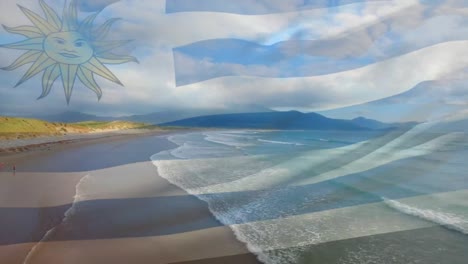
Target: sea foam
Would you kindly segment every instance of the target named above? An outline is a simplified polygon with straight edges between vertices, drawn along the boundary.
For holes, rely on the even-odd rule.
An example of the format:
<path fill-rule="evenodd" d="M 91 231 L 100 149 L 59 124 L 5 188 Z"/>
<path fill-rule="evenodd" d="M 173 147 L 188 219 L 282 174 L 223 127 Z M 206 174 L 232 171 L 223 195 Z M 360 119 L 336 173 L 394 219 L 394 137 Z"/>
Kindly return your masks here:
<path fill-rule="evenodd" d="M 300 146 L 304 146 L 305 144 L 294 142 L 278 141 L 272 140 L 258 139 L 259 142 L 269 143 L 276 144 L 293 145 Z"/>
<path fill-rule="evenodd" d="M 64 216 L 61 222 L 56 226 L 47 231 L 39 242 L 34 245 L 28 253 L 24 259 L 23 264 L 27 264 L 32 263 L 34 256 L 41 250 L 41 246 L 53 237 L 56 228 L 64 223 L 75 213 L 77 204 L 85 198 L 82 194 L 81 190 L 83 185 L 86 181 L 90 179 L 90 175 L 85 175 L 87 176 L 82 177 L 75 187 L 75 192 L 74 199 L 71 205 L 67 211 L 65 211 Z"/>
<path fill-rule="evenodd" d="M 453 230 L 460 232 L 464 234 L 468 234 L 468 220 L 462 216 L 452 213 L 444 212 L 440 210 L 442 209 L 437 210 L 420 208 L 413 206 L 394 200 L 383 198 L 386 205 L 402 213 L 420 218 L 437 224 L 447 228 Z"/>
<path fill-rule="evenodd" d="M 328 242 L 436 226 L 442 224 L 460 229 L 465 228 L 462 216 L 448 212 L 402 206 L 403 201 L 391 200 L 387 199 L 377 203 L 357 205 L 347 205 L 334 209 L 314 211 L 318 206 L 332 203 L 338 198 L 331 193 L 307 192 L 305 199 L 300 200 L 302 194 L 297 192 L 299 186 L 312 186 L 320 182 L 333 180 L 387 165 L 393 162 L 405 159 L 420 157 L 440 150 L 447 144 L 458 138 L 458 134 L 436 135 L 423 139 L 420 135 L 424 130 L 415 129 L 406 133 L 390 135 L 385 138 L 373 139 L 343 147 L 296 152 L 283 153 L 281 147 L 268 155 L 245 155 L 237 150 L 238 145 L 228 144 L 215 145 L 203 135 L 195 135 L 172 138 L 173 142 L 177 141 L 179 146 L 171 155 L 166 152 L 154 155 L 151 159 L 158 170 L 160 176 L 207 203 L 210 210 L 219 221 L 232 229 L 238 239 L 246 244 L 249 250 L 257 255 L 262 262 L 272 264 L 299 263 L 303 254 L 307 251 L 307 247 Z M 351 192 L 359 198 L 365 192 L 371 197 L 375 196 L 374 191 L 379 191 L 386 182 L 370 178 L 366 185 L 347 185 L 343 183 L 338 184 L 348 196 Z M 393 207 L 411 212 L 413 216 L 419 214 L 424 217 L 409 217 Z M 258 132 L 259 139 L 270 140 L 265 133 Z M 415 202 L 428 199 L 425 195 L 414 199 Z M 447 195 L 443 200 L 447 201 L 451 197 L 460 201 L 459 197 Z M 309 173 L 316 173 L 315 177 L 304 177 Z M 354 196 L 344 197 L 343 204 Z M 344 259 L 343 264 L 354 257 L 350 255 L 348 260 Z M 389 188 L 395 191 L 393 182 Z M 466 204 L 461 204 L 461 208 L 466 208 Z M 328 184 L 329 188 L 338 185 Z M 216 131 L 210 135 L 216 137 Z M 234 141 L 243 139 L 237 137 Z"/>

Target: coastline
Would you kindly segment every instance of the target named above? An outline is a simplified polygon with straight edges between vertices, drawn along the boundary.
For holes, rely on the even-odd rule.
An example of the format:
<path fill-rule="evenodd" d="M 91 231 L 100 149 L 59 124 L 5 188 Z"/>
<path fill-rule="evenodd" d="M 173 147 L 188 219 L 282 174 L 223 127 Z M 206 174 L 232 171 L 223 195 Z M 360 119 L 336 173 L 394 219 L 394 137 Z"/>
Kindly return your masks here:
<path fill-rule="evenodd" d="M 0 157 L 5 156 L 10 156 L 13 154 L 18 153 L 29 152 L 39 150 L 47 150 L 53 146 L 74 143 L 82 143 L 88 141 L 93 141 L 93 143 L 99 143 L 103 140 L 111 138 L 115 138 L 119 139 L 124 138 L 130 138 L 139 136 L 156 135 L 163 134 L 174 133 L 178 130 L 164 129 L 128 129 L 124 130 L 102 132 L 82 133 L 76 133 L 63 135 L 43 136 L 31 138 L 17 139 L 4 139 L 0 138 Z"/>
<path fill-rule="evenodd" d="M 74 141 L 66 144 L 52 144 L 49 150 L 38 149 L 21 153 L 2 154 L 0 160 L 19 163 L 18 170 L 14 176 L 9 172 L 1 172 L 0 210 L 14 210 L 18 213 L 0 221 L 7 238 L 0 246 L 0 261 L 7 263 L 48 263 L 63 262 L 65 258 L 68 263 L 259 263 L 255 255 L 249 252 L 244 244 L 238 241 L 229 227 L 222 226 L 208 210 L 207 204 L 188 194 L 183 190 L 171 184 L 157 174 L 157 169 L 143 151 L 138 151 L 137 156 L 143 160 L 125 164 L 103 164 L 102 168 L 94 169 L 95 163 L 89 164 L 89 168 L 83 161 L 77 161 L 84 168 L 80 170 L 63 170 L 68 162 L 67 157 L 73 153 L 81 154 L 85 149 L 113 149 L 122 156 L 134 147 L 145 146 L 150 142 L 160 142 L 147 147 L 153 153 L 172 147 L 163 136 L 181 131 L 154 132 L 146 134 L 120 135 Z M 111 220 L 118 216 L 132 217 L 126 220 L 128 225 L 103 226 L 96 223 L 95 229 L 84 229 L 95 217 Z M 157 206 L 150 218 L 144 213 L 148 211 L 147 206 Z M 47 160 L 53 160 L 64 164 L 51 167 Z M 170 207 L 160 201 L 164 198 L 168 201 L 176 201 Z M 80 185 L 87 193 L 78 193 Z M 34 246 L 34 252 L 24 261 Z M 86 177 L 91 177 L 91 181 L 82 181 Z M 46 233 L 52 230 L 51 234 L 45 238 Z M 100 233 L 100 228 L 107 230 Z M 71 207 L 74 211 L 70 217 Z"/>

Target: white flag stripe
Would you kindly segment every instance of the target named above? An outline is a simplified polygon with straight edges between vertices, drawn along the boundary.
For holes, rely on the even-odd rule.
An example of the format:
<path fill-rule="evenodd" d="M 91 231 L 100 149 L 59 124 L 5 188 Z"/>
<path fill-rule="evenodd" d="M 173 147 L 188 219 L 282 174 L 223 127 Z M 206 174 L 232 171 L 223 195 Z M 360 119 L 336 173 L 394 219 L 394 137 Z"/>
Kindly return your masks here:
<path fill-rule="evenodd" d="M 235 232 L 246 234 L 252 234 L 244 238 L 246 242 L 259 248 L 272 250 L 318 244 L 347 239 L 423 228 L 440 225 L 444 225 L 450 228 L 456 226 L 468 231 L 468 213 L 462 213 L 456 208 L 466 208 L 468 204 L 468 190 L 461 191 L 419 196 L 395 201 L 389 200 L 383 202 L 329 210 L 315 213 L 293 216 L 284 218 L 232 226 Z M 402 207 L 412 208 L 413 212 L 409 218 L 406 211 L 401 211 L 393 204 L 398 204 Z M 446 201 L 454 201 L 453 206 L 449 206 Z M 260 233 L 263 239 L 258 239 Z M 274 239 L 280 237 L 282 239 Z"/>
<path fill-rule="evenodd" d="M 52 207 L 71 204 L 75 201 L 84 201 L 104 199 L 121 199 L 144 198 L 187 195 L 185 192 L 169 184 L 163 179 L 154 175 L 157 172 L 152 163 L 148 161 L 92 171 L 73 173 L 43 173 L 17 172 L 15 177 L 11 177 L 11 173 L 0 172 L 0 208 L 39 208 Z M 128 176 L 133 174 L 139 172 L 138 180 Z M 76 189 L 79 183 L 81 188 Z"/>
<path fill-rule="evenodd" d="M 65 258 L 67 264 L 83 264 L 118 263 L 122 264 L 135 263 L 139 264 L 170 263 L 222 257 L 233 255 L 249 253 L 241 242 L 233 242 L 233 235 L 229 227 L 223 226 L 163 236 L 135 237 L 106 239 L 59 241 L 52 241 L 44 242 L 39 245 L 36 252 L 30 255 L 31 263 L 62 263 Z M 24 256 L 38 243 L 25 243 L 21 244 L 0 246 L 0 259 L 6 263 L 23 263 Z"/>
<path fill-rule="evenodd" d="M 304 186 L 363 172 L 409 158 L 420 157 L 438 150 L 460 137 L 460 133 L 451 133 L 433 138 L 423 143 L 408 147 L 417 137 L 421 137 L 433 124 L 421 124 L 377 149 L 365 149 L 363 154 L 359 148 L 366 145 L 380 144 L 374 140 L 366 141 L 340 148 L 325 150 L 317 150 L 303 153 L 299 156 L 249 175 L 236 180 L 199 187 L 192 187 L 189 182 L 179 179 L 179 175 L 191 174 L 193 182 L 206 182 L 203 178 L 213 174 L 210 170 L 214 161 L 217 164 L 231 163 L 236 164 L 243 161 L 242 157 L 237 159 L 232 157 L 215 159 L 175 160 L 158 160 L 158 153 L 152 157 L 153 161 L 161 175 L 191 193 L 197 195 L 205 195 L 249 191 L 253 191 L 273 189 L 279 186 Z M 317 168 L 317 172 L 322 164 L 338 161 L 344 156 L 356 156 L 361 155 L 363 156 L 337 168 L 330 168 L 317 175 L 310 176 L 304 179 L 310 169 Z M 364 192 L 372 192 L 372 184 L 370 189 L 360 190 Z"/>
<path fill-rule="evenodd" d="M 304 102 L 300 102 L 311 110 L 324 110 L 332 108 L 349 106 L 367 102 L 395 95 L 409 90 L 424 81 L 441 79 L 468 66 L 468 41 L 454 41 L 436 45 L 394 58 L 354 70 L 320 76 L 296 78 L 268 78 L 235 76 L 219 78 L 180 87 L 180 92 L 189 94 L 204 91 L 208 93 L 213 101 L 218 100 L 218 105 L 228 99 L 233 103 L 241 104 L 247 99 L 252 97 L 267 101 L 269 95 L 283 95 L 283 101 L 271 102 L 276 107 L 292 107 L 298 103 L 295 97 L 298 93 L 302 95 L 303 100 L 310 101 L 308 105 Z M 311 95 L 321 95 L 320 100 L 316 99 Z M 305 97 L 309 92 L 310 98 Z"/>
<path fill-rule="evenodd" d="M 430 222 L 444 220 L 455 225 L 467 225 L 460 218 L 468 219 L 468 215 L 460 215 L 459 211 L 450 211 L 457 207 L 463 208 L 467 206 L 468 190 L 427 195 L 397 200 L 337 209 L 279 219 L 230 226 L 234 231 L 253 234 L 243 239 L 250 241 L 253 252 L 260 253 L 254 246 L 264 249 L 273 250 L 284 249 L 368 236 L 387 234 L 437 226 L 442 223 Z M 126 260 L 135 260 L 142 256 L 165 263 L 213 258 L 248 253 L 238 244 L 224 242 L 230 238 L 225 226 L 163 236 L 132 238 L 105 239 L 70 241 L 52 241 L 41 244 L 40 249 L 32 258 L 33 261 L 45 261 L 53 263 L 62 257 L 77 251 L 81 253 L 73 259 L 74 263 L 99 263 L 100 257 L 96 252 L 107 252 L 117 248 L 122 248 L 113 254 L 106 254 L 106 261 L 114 260 L 116 264 Z M 0 246 L 0 256 L 28 250 L 34 243 Z M 254 240 L 256 232 L 265 230 L 273 227 L 277 232 L 266 233 L 285 238 L 280 240 Z M 407 215 L 390 206 L 395 203 L 414 210 L 414 215 Z M 199 241 L 207 241 L 211 247 L 199 243 Z M 453 202 L 451 208 L 447 206 L 447 201 Z M 443 213 L 438 211 L 441 207 L 445 208 Z M 184 250 L 185 254 L 177 254 L 180 250 Z M 214 246 L 218 250 L 212 250 Z M 278 244 L 269 243 L 274 241 Z M 415 215 L 420 212 L 420 216 Z"/>
<path fill-rule="evenodd" d="M 280 41 L 287 40 L 298 31 L 302 29 L 308 29 L 315 32 L 314 35 L 319 38 L 346 32 L 351 29 L 378 22 L 386 17 L 394 15 L 410 7 L 419 8 L 419 0 L 398 0 L 398 1 L 367 2 L 364 17 L 358 19 L 355 13 L 356 7 L 362 4 L 352 4 L 337 8 L 326 8 L 277 14 L 259 15 L 242 15 L 225 13 L 205 12 L 189 12 L 159 15 L 155 16 L 154 12 L 164 12 L 161 7 L 148 9 L 145 4 L 136 6 L 141 8 L 129 14 L 127 6 L 125 2 L 115 4 L 107 8 L 117 16 L 126 17 L 130 16 L 137 21 L 151 22 L 154 26 L 149 37 L 154 37 L 158 44 L 163 44 L 175 47 L 186 45 L 195 42 L 209 39 L 226 38 L 236 38 L 253 41 L 259 41 L 263 44 L 270 44 Z M 141 32 L 141 25 L 127 22 L 126 29 Z M 330 26 L 330 20 L 334 22 L 334 26 Z M 152 0 L 150 6 L 154 6 Z M 152 20 L 146 21 L 149 17 Z"/>

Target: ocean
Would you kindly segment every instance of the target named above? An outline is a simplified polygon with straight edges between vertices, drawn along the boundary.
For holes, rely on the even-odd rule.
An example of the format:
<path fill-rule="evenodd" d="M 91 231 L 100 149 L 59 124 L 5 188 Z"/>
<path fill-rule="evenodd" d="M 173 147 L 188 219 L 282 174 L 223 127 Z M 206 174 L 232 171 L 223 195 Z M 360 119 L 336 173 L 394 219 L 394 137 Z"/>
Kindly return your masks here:
<path fill-rule="evenodd" d="M 468 251 L 468 168 L 466 159 L 468 152 L 467 135 L 461 131 L 433 132 L 430 125 L 424 124 L 412 128 L 387 131 L 284 131 L 232 130 L 200 131 L 168 136 L 169 140 L 176 144 L 176 148 L 156 153 L 151 158 L 160 175 L 172 183 L 207 203 L 211 212 L 223 224 L 231 228 L 239 240 L 245 243 L 250 251 L 257 255 L 261 262 L 269 264 L 304 263 L 426 263 L 467 263 Z"/>

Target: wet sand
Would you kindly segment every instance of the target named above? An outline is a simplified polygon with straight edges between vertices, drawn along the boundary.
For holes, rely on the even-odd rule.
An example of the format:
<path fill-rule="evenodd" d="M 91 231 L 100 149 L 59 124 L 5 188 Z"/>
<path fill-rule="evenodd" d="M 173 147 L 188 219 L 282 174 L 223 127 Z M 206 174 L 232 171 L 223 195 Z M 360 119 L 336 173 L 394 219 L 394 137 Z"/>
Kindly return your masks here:
<path fill-rule="evenodd" d="M 245 245 L 236 240 L 229 227 L 222 226 L 210 213 L 206 204 L 158 176 L 156 167 L 149 161 L 149 157 L 159 151 L 172 148 L 174 144 L 157 135 L 146 135 L 99 139 L 54 146 L 48 151 L 37 151 L 0 157 L 1 162 L 14 162 L 17 166 L 17 172 L 0 172 L 0 209 L 2 216 L 0 220 L 0 263 L 193 263 L 259 263 L 254 255 L 248 252 Z"/>

